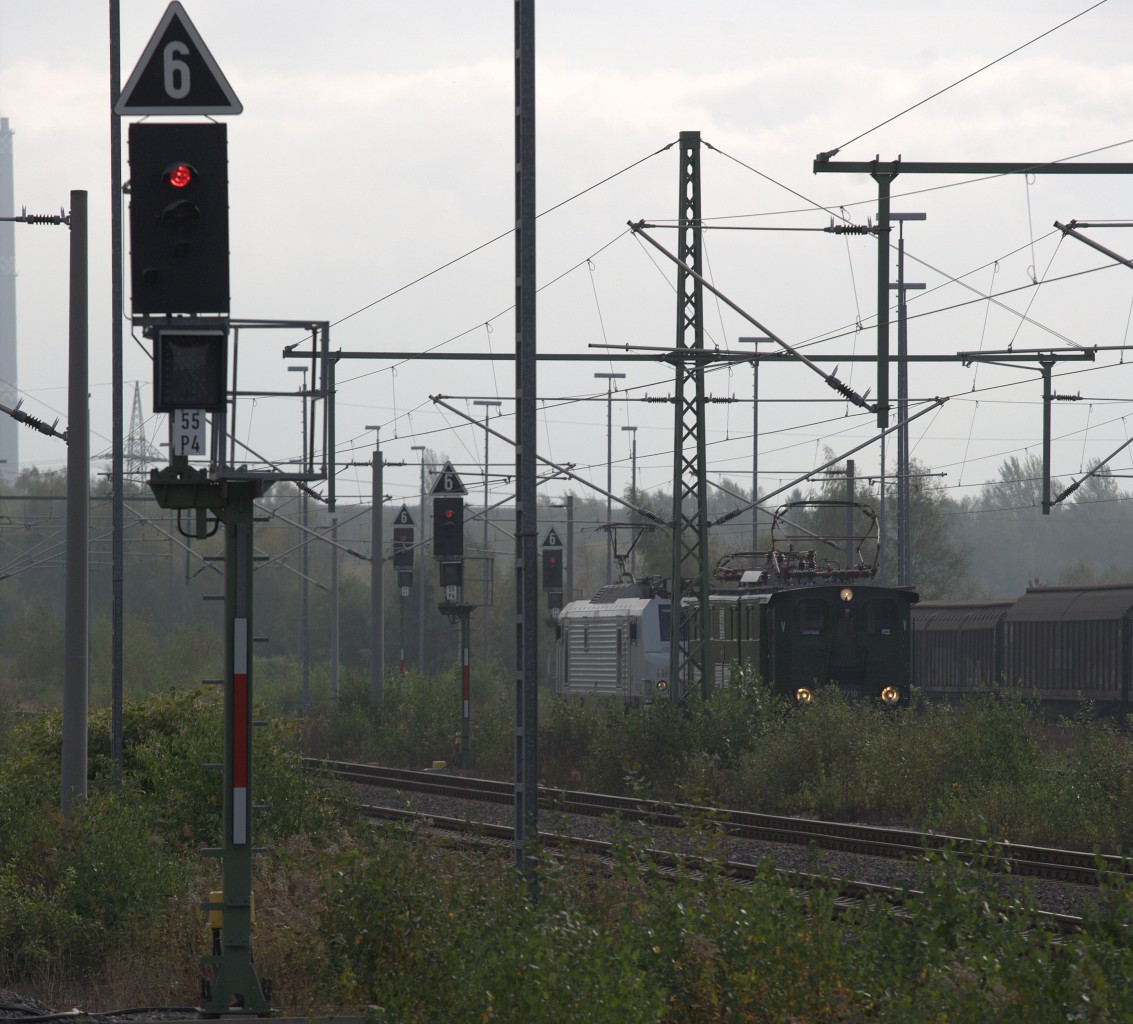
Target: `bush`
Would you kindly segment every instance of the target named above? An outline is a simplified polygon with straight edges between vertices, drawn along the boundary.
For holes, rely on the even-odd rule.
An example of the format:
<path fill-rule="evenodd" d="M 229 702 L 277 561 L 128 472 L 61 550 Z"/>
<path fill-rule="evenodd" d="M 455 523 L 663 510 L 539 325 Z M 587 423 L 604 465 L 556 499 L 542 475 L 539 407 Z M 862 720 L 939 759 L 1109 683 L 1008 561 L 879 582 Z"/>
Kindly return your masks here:
<path fill-rule="evenodd" d="M 577 859 L 542 860 L 539 904 L 528 904 L 518 876 L 499 859 L 440 851 L 413 832 L 389 832 L 344 856 L 327 890 L 323 940 L 330 953 L 332 988 L 372 1007 L 374 1021 L 421 1022 L 648 1022 L 890 1022 L 896 1024 L 1025 1020 L 1032 1024 L 1131 1019 L 1133 998 L 1126 981 L 1133 962 L 1128 932 L 1133 899 L 1125 887 L 1114 888 L 1082 933 L 1058 938 L 1040 928 L 1022 926 L 1034 908 L 1025 892 L 1006 910 L 994 877 L 971 870 L 946 853 L 925 869 L 925 895 L 909 902 L 900 918 L 884 902 L 864 903 L 835 918 L 833 885 L 799 893 L 769 866 L 750 886 L 736 886 L 713 871 L 662 873 L 648 866 L 631 842 L 620 844 L 611 876 L 593 874 Z M 690 831 L 688 845 L 704 850 L 711 839 Z"/>
<path fill-rule="evenodd" d="M 116 779 L 110 754 L 109 711 L 95 712 L 90 719 L 88 795 L 67 823 L 59 812 L 61 717 L 57 712 L 12 725 L 0 748 L 0 958 L 0 980 L 63 969 L 77 977 L 96 976 L 116 951 L 132 948 L 146 935 L 166 927 L 171 902 L 196 889 L 201 896 L 216 884 L 206 879 L 198 847 L 219 843 L 221 783 L 219 774 L 203 766 L 220 760 L 224 730 L 221 694 L 202 691 L 172 691 L 141 701 L 127 701 L 123 709 L 124 761 L 120 780 Z M 298 755 L 285 748 L 285 729 L 274 725 L 255 736 L 253 774 L 255 799 L 269 804 L 269 812 L 256 818 L 256 842 L 282 841 L 292 834 L 334 835 L 347 807 L 345 792 L 299 767 Z"/>

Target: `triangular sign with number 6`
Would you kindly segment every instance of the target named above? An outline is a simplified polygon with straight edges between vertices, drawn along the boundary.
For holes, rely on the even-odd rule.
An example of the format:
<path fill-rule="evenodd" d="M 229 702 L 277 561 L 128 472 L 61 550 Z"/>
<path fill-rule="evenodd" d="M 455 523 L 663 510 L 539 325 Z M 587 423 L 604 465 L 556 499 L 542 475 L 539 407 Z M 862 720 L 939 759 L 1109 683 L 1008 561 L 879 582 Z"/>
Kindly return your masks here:
<path fill-rule="evenodd" d="M 114 112 L 120 115 L 141 115 L 240 114 L 244 108 L 180 3 L 175 0 L 168 7 L 114 106 Z"/>
<path fill-rule="evenodd" d="M 468 491 L 450 461 L 446 462 L 435 478 L 430 494 L 434 496 L 467 496 Z"/>

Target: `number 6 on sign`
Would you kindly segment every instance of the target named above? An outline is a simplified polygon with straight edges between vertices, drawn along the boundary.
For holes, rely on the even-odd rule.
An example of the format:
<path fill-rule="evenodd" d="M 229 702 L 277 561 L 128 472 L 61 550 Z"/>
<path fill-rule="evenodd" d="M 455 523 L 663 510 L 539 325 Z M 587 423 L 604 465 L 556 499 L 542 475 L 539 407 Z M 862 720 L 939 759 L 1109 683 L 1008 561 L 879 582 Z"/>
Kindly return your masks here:
<path fill-rule="evenodd" d="M 170 41 L 164 48 L 164 91 L 169 98 L 179 100 L 183 99 L 189 94 L 191 78 L 189 65 L 182 59 L 190 53 L 188 46 L 182 41 Z"/>
<path fill-rule="evenodd" d="M 174 456 L 182 455 L 192 457 L 199 457 L 205 455 L 205 411 L 197 409 L 177 410 L 171 415 L 171 451 Z"/>

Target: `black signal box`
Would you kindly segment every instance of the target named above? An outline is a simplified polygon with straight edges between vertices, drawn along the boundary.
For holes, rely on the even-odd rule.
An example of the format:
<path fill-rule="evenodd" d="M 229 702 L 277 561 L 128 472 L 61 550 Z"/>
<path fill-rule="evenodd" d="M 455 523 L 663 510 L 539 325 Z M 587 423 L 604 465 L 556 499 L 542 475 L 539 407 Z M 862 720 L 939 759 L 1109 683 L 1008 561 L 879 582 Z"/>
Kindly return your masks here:
<path fill-rule="evenodd" d="M 393 528 L 393 564 L 396 569 L 412 569 L 414 564 L 414 528 L 410 526 L 395 526 Z"/>
<path fill-rule="evenodd" d="M 563 586 L 562 547 L 542 548 L 542 590 L 547 591 L 561 591 Z"/>
<path fill-rule="evenodd" d="M 436 559 L 446 561 L 458 561 L 463 559 L 464 534 L 463 499 L 459 497 L 433 497 L 433 554 Z"/>
<path fill-rule="evenodd" d="M 229 313 L 229 234 L 226 124 L 138 122 L 129 127 L 130 207 L 130 252 L 132 312 L 136 315 Z"/>

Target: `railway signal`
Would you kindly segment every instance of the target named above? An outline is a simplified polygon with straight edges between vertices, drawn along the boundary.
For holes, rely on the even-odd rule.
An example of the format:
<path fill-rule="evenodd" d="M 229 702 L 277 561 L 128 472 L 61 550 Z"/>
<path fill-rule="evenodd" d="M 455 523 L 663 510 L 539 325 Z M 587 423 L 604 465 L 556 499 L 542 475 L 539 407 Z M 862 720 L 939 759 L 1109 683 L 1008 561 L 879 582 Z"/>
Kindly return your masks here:
<path fill-rule="evenodd" d="M 451 463 L 446 462 L 434 480 L 430 493 L 433 501 L 433 553 L 439 564 L 440 585 L 445 596 L 438 609 L 453 622 L 459 621 L 461 629 L 461 658 L 462 672 L 460 728 L 456 735 L 455 762 L 459 767 L 470 767 L 472 763 L 470 726 L 471 690 L 470 651 L 470 619 L 473 606 L 463 601 L 464 517 L 463 498 L 469 493 Z"/>
<path fill-rule="evenodd" d="M 414 529 L 413 520 L 407 508 L 404 504 L 395 518 L 393 530 L 393 546 L 394 550 L 393 563 L 394 567 L 400 570 L 412 570 L 414 563 Z"/>
<path fill-rule="evenodd" d="M 393 566 L 397 570 L 398 584 L 403 597 L 407 596 L 412 584 L 414 561 L 414 522 L 407 507 L 403 504 L 394 520 L 393 535 Z"/>
<path fill-rule="evenodd" d="M 543 570 L 542 587 L 543 591 L 550 591 L 561 592 L 563 585 L 563 566 L 562 561 L 563 545 L 555 530 L 551 528 L 543 541 L 542 548 L 542 566 Z"/>
<path fill-rule="evenodd" d="M 177 329 L 157 329 L 154 350 L 154 412 L 175 412 L 183 410 L 224 411 L 227 399 L 227 331 L 223 329 Z"/>
<path fill-rule="evenodd" d="M 446 462 L 437 476 L 430 491 L 433 501 L 433 557 L 442 562 L 461 562 L 464 556 L 464 528 L 463 497 L 467 494 L 467 490 L 450 462 Z"/>
<path fill-rule="evenodd" d="M 230 311 L 229 278 L 227 147 L 226 125 L 210 123 L 181 124 L 140 122 L 129 125 L 131 284 L 133 314 L 226 314 Z"/>
<path fill-rule="evenodd" d="M 436 559 L 442 561 L 458 561 L 463 559 L 463 539 L 464 530 L 463 499 L 458 497 L 433 497 L 433 552 Z"/>

